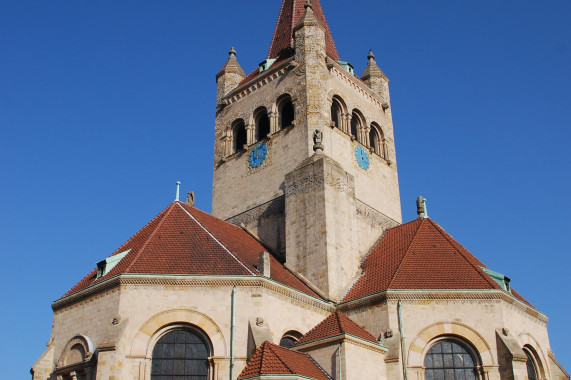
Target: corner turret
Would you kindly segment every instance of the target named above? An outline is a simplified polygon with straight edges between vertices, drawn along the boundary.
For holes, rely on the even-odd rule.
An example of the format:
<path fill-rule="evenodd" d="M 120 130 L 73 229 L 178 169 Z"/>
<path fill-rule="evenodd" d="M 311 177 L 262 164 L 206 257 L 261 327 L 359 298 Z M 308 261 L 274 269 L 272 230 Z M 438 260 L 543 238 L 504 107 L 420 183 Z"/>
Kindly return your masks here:
<path fill-rule="evenodd" d="M 375 56 L 371 49 L 367 57 L 368 59 L 368 63 L 366 68 L 361 78 L 376 94 L 380 95 L 383 100 L 383 109 L 387 110 L 390 106 L 390 101 L 388 85 L 389 80 L 377 64 L 375 60 Z"/>
<path fill-rule="evenodd" d="M 227 61 L 216 76 L 217 88 L 217 105 L 219 105 L 222 97 L 238 86 L 238 85 L 246 76 L 242 68 L 236 58 L 236 50 L 232 47 L 229 52 L 229 57 Z"/>

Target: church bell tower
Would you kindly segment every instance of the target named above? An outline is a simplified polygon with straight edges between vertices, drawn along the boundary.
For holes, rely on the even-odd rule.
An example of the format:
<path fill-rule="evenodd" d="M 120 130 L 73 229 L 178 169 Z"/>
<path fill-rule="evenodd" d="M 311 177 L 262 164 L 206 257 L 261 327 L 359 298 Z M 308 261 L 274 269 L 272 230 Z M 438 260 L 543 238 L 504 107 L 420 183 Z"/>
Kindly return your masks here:
<path fill-rule="evenodd" d="M 350 63 L 341 61 L 319 0 L 283 0 L 267 58 L 247 76 L 238 62 L 236 51 L 232 47 L 228 60 L 217 75 L 217 110 L 215 128 L 213 199 L 212 213 L 216 216 L 243 227 L 256 236 L 295 273 L 318 289 L 327 298 L 338 301 L 358 274 L 360 261 L 386 228 L 402 223 L 392 119 L 387 77 L 376 64 L 373 52 L 369 52 L 367 67 L 361 77 L 356 76 Z"/>

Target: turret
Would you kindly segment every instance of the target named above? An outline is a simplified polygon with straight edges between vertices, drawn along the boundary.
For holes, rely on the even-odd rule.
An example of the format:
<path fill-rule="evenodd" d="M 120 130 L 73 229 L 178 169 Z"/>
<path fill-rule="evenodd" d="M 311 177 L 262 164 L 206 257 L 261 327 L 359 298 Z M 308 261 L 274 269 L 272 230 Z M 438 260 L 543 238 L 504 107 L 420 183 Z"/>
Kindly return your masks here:
<path fill-rule="evenodd" d="M 224 95 L 225 95 L 238 86 L 238 85 L 246 76 L 242 68 L 236 58 L 236 50 L 232 47 L 229 53 L 229 57 L 227 61 L 216 76 L 217 88 L 217 106 L 219 104 Z"/>
<path fill-rule="evenodd" d="M 361 78 L 374 92 L 381 96 L 383 100 L 383 109 L 387 110 L 390 106 L 390 101 L 388 85 L 389 80 L 377 64 L 375 60 L 375 56 L 371 49 L 368 55 L 368 63 L 366 68 Z"/>

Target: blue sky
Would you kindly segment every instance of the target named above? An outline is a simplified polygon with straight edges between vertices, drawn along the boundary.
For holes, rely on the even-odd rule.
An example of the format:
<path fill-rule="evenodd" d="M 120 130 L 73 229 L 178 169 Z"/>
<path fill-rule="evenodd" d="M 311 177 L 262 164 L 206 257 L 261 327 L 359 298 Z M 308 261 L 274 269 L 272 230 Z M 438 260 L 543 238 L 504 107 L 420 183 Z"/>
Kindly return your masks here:
<path fill-rule="evenodd" d="M 4 270 L 0 280 L 0 294 L 4 304 L 0 317 L 4 330 L 0 358 L 5 378 L 29 378 L 28 370 L 46 347 L 52 320 L 51 304 L 174 199 L 175 182 L 180 179 L 183 191 L 195 190 L 198 208 L 210 211 L 215 100 L 215 75 L 226 60 L 229 47 L 236 46 L 239 61 L 247 73 L 265 58 L 278 13 L 280 1 L 72 1 L 0 0 L 0 187 L 0 241 Z M 569 272 L 571 157 L 569 150 L 571 122 L 571 34 L 569 1 L 360 1 L 322 1 L 342 60 L 350 61 L 359 75 L 364 70 L 368 51 L 372 48 L 382 69 L 389 76 L 404 221 L 415 218 L 415 199 L 420 193 L 428 199 L 428 214 L 489 267 L 510 277 L 513 287 L 550 318 L 549 329 L 552 348 L 560 362 L 571 371 Z"/>

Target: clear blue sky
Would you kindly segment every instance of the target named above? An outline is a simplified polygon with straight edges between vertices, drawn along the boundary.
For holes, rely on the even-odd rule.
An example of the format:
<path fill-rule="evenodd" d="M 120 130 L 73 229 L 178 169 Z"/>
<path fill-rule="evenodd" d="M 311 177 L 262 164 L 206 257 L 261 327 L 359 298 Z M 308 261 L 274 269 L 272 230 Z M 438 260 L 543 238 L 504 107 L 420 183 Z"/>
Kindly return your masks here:
<path fill-rule="evenodd" d="M 2 338 L 0 357 L 5 379 L 27 379 L 30 367 L 46 347 L 52 320 L 51 304 L 174 199 L 175 181 L 183 182 L 183 191 L 195 190 L 199 209 L 211 210 L 212 155 L 215 108 L 215 75 L 226 60 L 228 48 L 235 45 L 241 65 L 248 72 L 265 58 L 281 1 L 145 1 L 141 0 L 59 1 L 0 0 L 0 186 L 0 237 L 3 271 L 0 281 Z M 512 277 L 512 285 L 548 317 L 552 349 L 565 368 L 571 371 L 569 274 L 570 264 L 571 116 L 571 33 L 571 1 L 382 1 L 376 0 L 322 1 L 342 59 L 352 62 L 360 75 L 370 48 L 390 81 L 403 214 L 405 222 L 415 218 L 415 197 L 422 193 L 428 200 L 429 215 L 491 268 Z"/>

